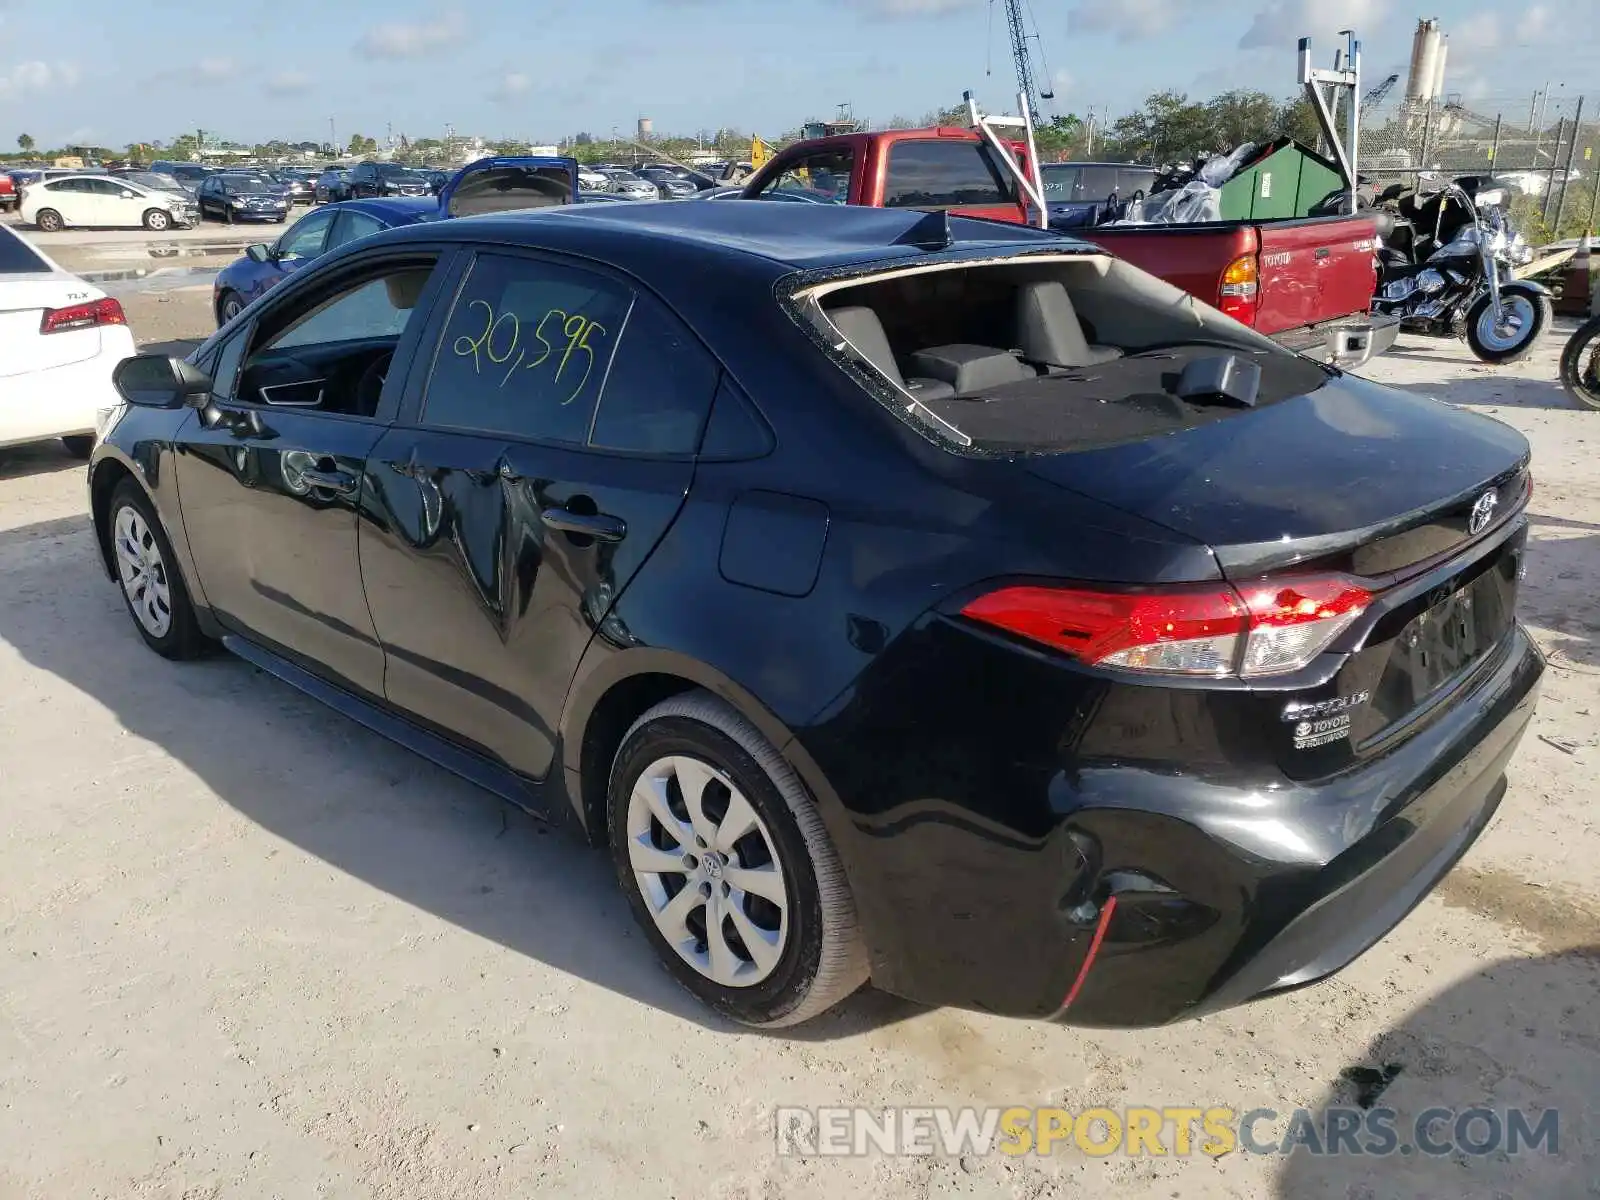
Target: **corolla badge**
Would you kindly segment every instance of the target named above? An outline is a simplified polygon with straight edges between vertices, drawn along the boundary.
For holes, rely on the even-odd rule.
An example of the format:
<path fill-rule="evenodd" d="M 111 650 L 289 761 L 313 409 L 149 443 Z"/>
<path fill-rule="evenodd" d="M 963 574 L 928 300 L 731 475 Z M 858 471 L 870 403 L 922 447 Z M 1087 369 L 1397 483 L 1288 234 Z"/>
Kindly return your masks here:
<path fill-rule="evenodd" d="M 1350 736 L 1353 724 L 1353 709 L 1368 702 L 1371 692 L 1362 691 L 1351 695 L 1313 702 L 1292 702 L 1286 706 L 1281 715 L 1282 720 L 1293 724 L 1292 734 L 1294 748 L 1298 750 L 1313 749 L 1346 739 Z"/>
<path fill-rule="evenodd" d="M 1470 513 L 1468 531 L 1472 537 L 1480 533 L 1490 524 L 1498 502 L 1497 494 L 1491 490 L 1480 495 L 1474 503 Z"/>

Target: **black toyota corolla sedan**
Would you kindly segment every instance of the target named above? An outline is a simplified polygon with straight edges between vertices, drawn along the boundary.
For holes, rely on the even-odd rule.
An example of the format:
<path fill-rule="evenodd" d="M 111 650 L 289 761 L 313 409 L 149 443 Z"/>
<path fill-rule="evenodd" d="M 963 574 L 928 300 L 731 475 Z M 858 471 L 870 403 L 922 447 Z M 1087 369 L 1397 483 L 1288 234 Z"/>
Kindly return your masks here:
<path fill-rule="evenodd" d="M 1527 443 L 1495 420 L 1354 378 L 1295 355 L 1094 247 L 1049 233 L 918 212 L 740 203 L 564 207 L 394 228 L 328 254 L 243 310 L 185 361 L 140 356 L 118 369 L 123 405 L 92 457 L 89 483 L 104 562 L 148 646 L 178 660 L 221 646 L 461 775 L 608 848 L 639 924 L 672 973 L 716 1010 L 753 1025 L 790 1025 L 818 1014 L 866 982 L 920 1001 L 1093 1025 L 1155 1025 L 1290 988 L 1337 972 L 1403 918 L 1480 834 L 1503 796 L 1505 766 L 1533 713 L 1543 660 L 1514 616 L 1531 485 Z"/>

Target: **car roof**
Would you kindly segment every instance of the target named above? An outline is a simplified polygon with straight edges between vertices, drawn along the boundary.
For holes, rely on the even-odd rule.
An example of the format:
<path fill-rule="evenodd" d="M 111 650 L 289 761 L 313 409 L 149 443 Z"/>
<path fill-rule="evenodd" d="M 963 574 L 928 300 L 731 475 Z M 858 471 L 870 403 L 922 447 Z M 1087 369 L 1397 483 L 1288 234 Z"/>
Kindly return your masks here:
<path fill-rule="evenodd" d="M 898 241 L 931 215 L 919 210 L 848 206 L 776 204 L 756 200 L 718 204 L 667 203 L 618 205 L 568 205 L 466 217 L 384 236 L 497 242 L 583 254 L 612 264 L 649 281 L 689 257 L 699 263 L 763 263 L 787 271 L 852 267 L 879 263 L 889 266 L 927 258 L 930 250 Z M 949 217 L 953 254 L 984 252 L 1001 255 L 1047 248 L 1071 253 L 1092 250 L 1086 243 L 1055 233 L 1009 223 Z"/>
<path fill-rule="evenodd" d="M 402 197 L 361 199 L 339 202 L 329 207 L 367 213 L 381 219 L 402 223 L 420 220 L 437 214 L 439 210 L 437 198 L 431 197 Z"/>

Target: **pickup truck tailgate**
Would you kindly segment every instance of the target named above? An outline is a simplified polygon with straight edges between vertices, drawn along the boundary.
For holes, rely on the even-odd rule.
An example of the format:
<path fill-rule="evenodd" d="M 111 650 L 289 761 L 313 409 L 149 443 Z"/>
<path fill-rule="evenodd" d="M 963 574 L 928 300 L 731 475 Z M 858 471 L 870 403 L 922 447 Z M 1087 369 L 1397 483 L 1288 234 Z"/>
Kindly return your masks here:
<path fill-rule="evenodd" d="M 1376 222 L 1372 216 L 1355 215 L 1335 220 L 1326 218 L 1265 222 L 1259 225 L 1257 332 L 1270 335 L 1369 311 L 1376 284 Z"/>

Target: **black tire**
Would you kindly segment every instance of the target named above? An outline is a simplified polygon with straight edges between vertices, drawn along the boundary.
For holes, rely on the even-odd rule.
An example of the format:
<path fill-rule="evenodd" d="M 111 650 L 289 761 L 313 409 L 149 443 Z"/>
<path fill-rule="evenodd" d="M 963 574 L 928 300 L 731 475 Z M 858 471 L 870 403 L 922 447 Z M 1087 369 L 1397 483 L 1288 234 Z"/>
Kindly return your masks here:
<path fill-rule="evenodd" d="M 106 526 L 100 531 L 118 571 L 118 586 L 135 627 L 147 645 L 158 654 L 173 660 L 187 660 L 202 657 L 213 649 L 214 643 L 200 630 L 181 570 L 152 503 L 142 488 L 130 477 L 122 480 L 114 490 L 107 511 Z M 159 557 L 160 577 L 167 590 L 169 623 L 165 630 L 151 630 L 138 612 L 121 566 L 120 551 L 116 543 L 119 521 L 125 509 L 135 513 L 149 539 L 140 548 L 147 551 L 153 548 Z"/>
<path fill-rule="evenodd" d="M 1548 295 L 1520 287 L 1501 287 L 1502 306 L 1511 309 L 1520 320 L 1514 336 L 1502 337 L 1496 332 L 1490 310 L 1493 298 L 1486 294 L 1472 306 L 1466 317 L 1466 336 L 1469 347 L 1477 358 L 1488 363 L 1503 365 L 1520 361 L 1530 354 L 1552 319 L 1552 305 Z"/>
<path fill-rule="evenodd" d="M 1579 327 L 1566 344 L 1560 360 L 1560 378 L 1565 389 L 1572 398 L 1587 407 L 1600 410 L 1600 316 L 1595 316 Z"/>
<path fill-rule="evenodd" d="M 169 230 L 174 222 L 169 212 L 159 209 L 152 209 L 145 212 L 142 223 L 145 229 L 154 232 L 163 232 Z"/>
<path fill-rule="evenodd" d="M 231 289 L 224 292 L 218 301 L 217 318 L 219 328 L 230 320 L 244 307 L 245 302 L 240 295 Z"/>
<path fill-rule="evenodd" d="M 36 228 L 42 232 L 51 233 L 60 231 L 64 226 L 64 222 L 59 213 L 51 209 L 43 209 L 36 212 L 35 222 Z"/>
<path fill-rule="evenodd" d="M 707 1006 L 739 1023 L 775 1029 L 804 1022 L 849 996 L 868 980 L 868 966 L 850 887 L 814 802 L 792 767 L 754 726 L 729 705 L 705 691 L 694 691 L 670 699 L 652 708 L 629 729 L 613 763 L 608 792 L 608 837 L 619 881 L 636 919 L 671 974 Z M 787 899 L 780 950 L 770 971 L 749 985 L 722 984 L 690 964 L 658 928 L 630 860 L 629 799 L 644 773 L 668 758 L 692 760 L 711 767 L 726 804 L 728 789 L 722 777 L 747 801 L 763 829 L 750 835 L 775 858 Z M 752 866 L 742 851 L 723 859 L 718 871 Z M 743 893 L 743 918 L 751 917 L 751 904 L 766 903 L 753 893 Z M 685 877 L 675 897 L 691 885 L 686 872 Z M 700 929 L 705 929 L 706 910 L 700 910 Z"/>
<path fill-rule="evenodd" d="M 87 459 L 93 450 L 95 439 L 93 435 L 85 434 L 62 436 L 60 440 L 67 453 L 76 458 Z"/>
<path fill-rule="evenodd" d="M 223 205 L 222 219 L 225 224 L 232 225 L 236 222 L 233 210 L 230 206 Z"/>

